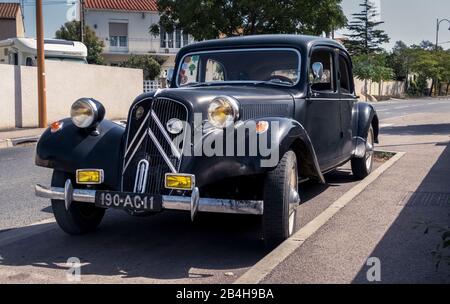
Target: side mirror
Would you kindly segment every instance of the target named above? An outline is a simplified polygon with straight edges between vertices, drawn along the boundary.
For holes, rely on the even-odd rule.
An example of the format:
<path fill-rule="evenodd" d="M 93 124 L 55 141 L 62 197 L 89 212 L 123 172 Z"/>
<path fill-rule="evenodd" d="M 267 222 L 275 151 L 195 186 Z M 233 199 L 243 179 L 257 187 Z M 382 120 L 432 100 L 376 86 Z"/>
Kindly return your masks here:
<path fill-rule="evenodd" d="M 170 87 L 170 85 L 172 81 L 174 70 L 173 68 L 169 68 L 167 72 L 166 81 L 166 87 Z"/>
<path fill-rule="evenodd" d="M 314 81 L 320 81 L 322 79 L 323 75 L 323 64 L 320 62 L 314 62 L 312 66 L 312 71 L 314 79 Z"/>

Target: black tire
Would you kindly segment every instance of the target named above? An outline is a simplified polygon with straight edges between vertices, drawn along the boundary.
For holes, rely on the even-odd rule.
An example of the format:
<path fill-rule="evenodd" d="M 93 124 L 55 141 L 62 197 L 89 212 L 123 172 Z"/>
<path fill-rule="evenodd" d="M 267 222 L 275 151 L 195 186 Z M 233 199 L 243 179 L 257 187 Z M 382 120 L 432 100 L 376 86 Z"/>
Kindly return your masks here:
<path fill-rule="evenodd" d="M 66 211 L 65 202 L 61 200 L 51 200 L 54 216 L 58 224 L 63 231 L 71 235 L 82 235 L 93 231 L 98 227 L 101 222 L 105 212 L 105 209 L 96 207 L 92 204 L 75 202 L 70 205 L 69 210 Z M 52 179 L 52 187 L 63 187 L 67 179 L 71 178 L 73 183 L 73 177 L 63 172 L 57 171 L 55 169 Z"/>
<path fill-rule="evenodd" d="M 368 148 L 366 148 L 366 153 L 364 158 L 352 158 L 351 163 L 352 170 L 353 174 L 356 178 L 361 180 L 365 178 L 372 172 L 373 164 L 373 159 L 374 137 L 374 132 L 372 126 L 370 126 L 367 136 L 367 142 Z"/>
<path fill-rule="evenodd" d="M 269 249 L 274 248 L 294 233 L 296 222 L 296 209 L 300 202 L 298 194 L 298 172 L 296 154 L 291 150 L 286 152 L 276 168 L 266 175 L 264 186 L 264 195 L 263 233 L 265 244 Z M 290 191 L 294 189 L 296 193 L 295 195 Z"/>

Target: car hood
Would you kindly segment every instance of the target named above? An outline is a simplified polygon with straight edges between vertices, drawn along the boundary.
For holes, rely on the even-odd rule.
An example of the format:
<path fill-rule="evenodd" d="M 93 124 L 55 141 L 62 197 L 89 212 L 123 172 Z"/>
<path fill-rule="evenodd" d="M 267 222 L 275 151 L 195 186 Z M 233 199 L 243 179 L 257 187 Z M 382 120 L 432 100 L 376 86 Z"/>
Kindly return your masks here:
<path fill-rule="evenodd" d="M 290 117 L 293 112 L 293 97 L 287 89 L 258 86 L 240 86 L 230 85 L 228 86 L 219 86 L 197 87 L 164 89 L 157 92 L 155 97 L 161 97 L 172 98 L 188 104 L 189 107 L 196 113 L 202 113 L 206 114 L 209 103 L 216 97 L 226 95 L 234 98 L 240 103 L 240 117 L 244 120 L 261 117 L 276 116 Z"/>

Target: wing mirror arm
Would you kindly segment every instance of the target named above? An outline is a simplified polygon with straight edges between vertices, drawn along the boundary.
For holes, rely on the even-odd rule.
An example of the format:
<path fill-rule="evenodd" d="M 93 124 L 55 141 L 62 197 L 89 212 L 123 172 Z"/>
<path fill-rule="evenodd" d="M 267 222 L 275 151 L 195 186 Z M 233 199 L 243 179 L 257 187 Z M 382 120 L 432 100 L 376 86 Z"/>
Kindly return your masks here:
<path fill-rule="evenodd" d="M 312 89 L 312 85 L 315 83 L 320 82 L 323 76 L 324 70 L 323 64 L 320 62 L 314 62 L 311 67 L 312 75 L 312 80 L 308 86 L 308 93 L 309 97 L 317 97 L 320 95 Z"/>

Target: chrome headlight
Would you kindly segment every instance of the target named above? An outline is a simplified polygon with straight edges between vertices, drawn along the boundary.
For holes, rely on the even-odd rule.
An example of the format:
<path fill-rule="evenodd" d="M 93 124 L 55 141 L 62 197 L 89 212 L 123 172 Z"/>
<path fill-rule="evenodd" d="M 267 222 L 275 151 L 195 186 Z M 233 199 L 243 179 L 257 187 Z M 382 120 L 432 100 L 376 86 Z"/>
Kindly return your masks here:
<path fill-rule="evenodd" d="M 87 128 L 94 127 L 103 120 L 105 114 L 105 110 L 102 104 L 92 99 L 86 98 L 81 98 L 74 103 L 71 108 L 71 117 L 72 121 L 77 127 L 82 128 Z"/>
<path fill-rule="evenodd" d="M 220 96 L 213 99 L 210 104 L 208 108 L 208 120 L 214 127 L 219 128 L 225 128 L 235 122 L 239 117 L 239 106 L 238 101 L 231 97 L 227 96 Z"/>

